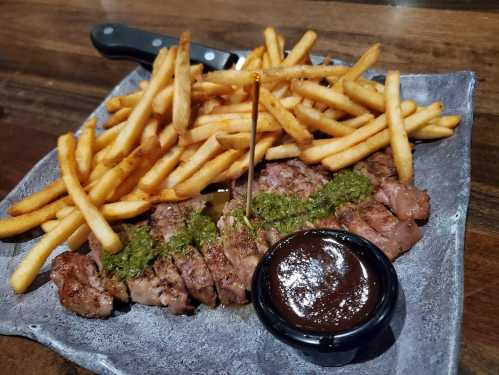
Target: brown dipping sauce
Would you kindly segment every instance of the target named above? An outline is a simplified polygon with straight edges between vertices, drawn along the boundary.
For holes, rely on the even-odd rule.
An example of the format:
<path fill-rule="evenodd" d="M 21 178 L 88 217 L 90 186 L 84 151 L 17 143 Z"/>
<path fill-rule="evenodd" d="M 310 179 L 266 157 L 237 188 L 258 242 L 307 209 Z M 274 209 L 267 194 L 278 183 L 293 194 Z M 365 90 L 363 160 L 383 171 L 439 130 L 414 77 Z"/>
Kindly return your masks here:
<path fill-rule="evenodd" d="M 368 262 L 363 261 L 346 245 L 334 239 L 315 235 L 297 235 L 289 238 L 278 247 L 272 257 L 269 270 L 270 294 L 273 306 L 282 317 L 297 328 L 307 331 L 325 333 L 336 333 L 350 329 L 366 319 L 376 306 L 379 296 L 379 279 Z"/>

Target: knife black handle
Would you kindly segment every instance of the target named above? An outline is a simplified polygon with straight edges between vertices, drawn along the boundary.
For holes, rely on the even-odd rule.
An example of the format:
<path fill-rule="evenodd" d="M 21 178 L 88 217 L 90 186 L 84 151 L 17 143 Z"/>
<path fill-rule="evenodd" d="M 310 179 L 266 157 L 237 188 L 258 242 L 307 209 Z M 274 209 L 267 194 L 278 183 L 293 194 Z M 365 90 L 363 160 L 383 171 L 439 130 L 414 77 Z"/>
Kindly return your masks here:
<path fill-rule="evenodd" d="M 136 61 L 146 67 L 150 68 L 160 48 L 178 44 L 178 39 L 168 36 L 153 33 L 134 28 L 121 24 L 113 24 L 101 24 L 94 27 L 90 34 L 91 40 L 95 48 L 104 56 L 111 59 L 123 59 Z M 217 70 L 227 68 L 236 62 L 238 58 L 235 54 L 211 48 L 195 43 L 191 43 L 190 48 L 190 57 L 193 62 L 204 64 L 207 68 Z"/>

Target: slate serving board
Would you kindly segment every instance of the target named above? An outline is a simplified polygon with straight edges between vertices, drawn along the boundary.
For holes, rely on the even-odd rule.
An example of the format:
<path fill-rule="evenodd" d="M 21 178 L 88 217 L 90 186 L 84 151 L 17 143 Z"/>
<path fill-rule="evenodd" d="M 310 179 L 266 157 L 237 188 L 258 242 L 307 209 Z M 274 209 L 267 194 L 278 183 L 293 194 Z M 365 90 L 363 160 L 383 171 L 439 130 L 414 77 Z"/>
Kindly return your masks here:
<path fill-rule="evenodd" d="M 63 245 L 55 250 L 28 294 L 15 295 L 8 285 L 8 279 L 23 256 L 37 240 L 37 231 L 11 239 L 0 241 L 0 334 L 25 336 L 43 344 L 84 367 L 101 374 L 187 374 L 400 374 L 457 373 L 463 298 L 463 259 L 465 223 L 470 187 L 470 144 L 473 119 L 473 93 L 476 82 L 473 72 L 457 72 L 446 74 L 418 74 L 401 76 L 403 97 L 415 99 L 421 106 L 442 99 L 447 113 L 460 114 L 464 119 L 451 138 L 417 145 L 415 152 L 415 185 L 428 191 L 432 207 L 430 221 L 423 227 L 424 237 L 411 251 L 394 262 L 402 290 L 393 322 L 389 330 L 369 344 L 366 351 L 351 364 L 340 368 L 323 368 L 307 363 L 291 349 L 277 341 L 259 323 L 251 304 L 237 308 L 219 308 L 212 310 L 202 307 L 192 316 L 171 316 L 165 309 L 135 304 L 127 311 L 118 311 L 108 320 L 83 319 L 64 309 L 59 303 L 55 286 L 48 279 L 50 260 L 68 248 Z M 58 176 L 56 152 L 52 151 L 39 162 L 0 204 L 0 215 L 4 217 L 10 203 L 38 189 Z M 139 80 L 148 78 L 148 72 L 138 67 L 113 89 L 111 96 L 133 92 Z M 108 115 L 103 103 L 94 111 L 101 125 Z M 374 71 L 368 73 L 368 78 L 380 74 Z"/>

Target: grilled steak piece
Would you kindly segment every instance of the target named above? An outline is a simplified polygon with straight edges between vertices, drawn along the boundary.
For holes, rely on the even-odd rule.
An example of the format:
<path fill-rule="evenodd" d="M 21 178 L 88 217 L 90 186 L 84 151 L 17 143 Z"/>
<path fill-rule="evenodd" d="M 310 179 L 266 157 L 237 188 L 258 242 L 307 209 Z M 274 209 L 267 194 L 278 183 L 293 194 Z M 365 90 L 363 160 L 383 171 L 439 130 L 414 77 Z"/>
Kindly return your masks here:
<path fill-rule="evenodd" d="M 359 211 L 363 220 L 370 226 L 385 237 L 393 239 L 400 245 L 402 252 L 409 250 L 415 243 L 421 239 L 422 234 L 414 220 L 409 220 L 401 221 L 396 217 L 382 204 L 372 199 L 360 206 Z"/>
<path fill-rule="evenodd" d="M 376 187 L 383 183 L 384 180 L 396 178 L 397 174 L 390 148 L 385 152 L 376 152 L 365 160 L 367 161 L 361 161 L 355 164 L 354 170 L 363 175 L 369 178 L 370 182 Z"/>
<path fill-rule="evenodd" d="M 121 302 L 125 303 L 129 302 L 128 290 L 126 284 L 115 277 L 107 273 L 103 270 L 101 261 L 100 256 L 101 258 L 102 245 L 92 232 L 88 238 L 89 246 L 91 250 L 88 255 L 97 265 L 98 269 L 100 273 L 100 277 L 105 290 L 115 298 Z"/>
<path fill-rule="evenodd" d="M 430 199 L 427 193 L 418 189 L 411 185 L 404 184 L 398 181 L 390 181 L 388 180 L 383 182 L 373 197 L 380 202 L 388 206 L 400 220 L 425 220 L 428 218 L 430 209 Z"/>
<path fill-rule="evenodd" d="M 356 208 L 351 205 L 346 205 L 337 211 L 337 217 L 339 222 L 344 228 L 353 233 L 361 236 L 370 241 L 381 249 L 390 260 L 395 259 L 400 254 L 401 250 L 399 244 L 394 240 L 390 238 L 387 238 L 377 232 L 366 223 L 361 217 Z"/>
<path fill-rule="evenodd" d="M 234 199 L 226 203 L 222 215 L 217 224 L 221 234 L 225 255 L 237 271 L 240 278 L 247 290 L 251 290 L 251 282 L 253 274 L 261 256 L 256 239 L 246 226 L 238 221 L 233 215 L 234 211 L 242 208 L 242 202 L 238 200 Z"/>
<path fill-rule="evenodd" d="M 238 304 L 243 304 L 247 302 L 245 288 L 238 276 L 235 269 L 224 254 L 222 245 L 220 241 L 217 241 L 213 243 L 204 243 L 200 250 L 204 257 L 207 266 L 213 278 L 218 294 L 220 301 L 223 305 Z"/>
<path fill-rule="evenodd" d="M 214 307 L 216 303 L 216 296 L 213 279 L 203 258 L 197 249 L 190 245 L 185 252 L 177 252 L 173 254 L 173 257 L 175 264 L 179 270 L 188 291 L 193 298 L 209 306 Z"/>
<path fill-rule="evenodd" d="M 164 305 L 160 299 L 163 289 L 160 285 L 160 279 L 155 274 L 152 268 L 146 268 L 142 274 L 136 277 L 127 280 L 127 284 L 130 291 L 130 297 L 133 302 L 139 303 L 147 305 L 159 306 Z"/>
<path fill-rule="evenodd" d="M 98 276 L 97 269 L 95 263 L 87 256 L 72 252 L 65 252 L 56 257 L 53 261 L 50 276 L 58 288 L 59 297 L 63 306 L 79 315 L 89 318 L 105 318 L 111 315 L 113 307 L 113 297 L 105 291 L 101 281 Z"/>

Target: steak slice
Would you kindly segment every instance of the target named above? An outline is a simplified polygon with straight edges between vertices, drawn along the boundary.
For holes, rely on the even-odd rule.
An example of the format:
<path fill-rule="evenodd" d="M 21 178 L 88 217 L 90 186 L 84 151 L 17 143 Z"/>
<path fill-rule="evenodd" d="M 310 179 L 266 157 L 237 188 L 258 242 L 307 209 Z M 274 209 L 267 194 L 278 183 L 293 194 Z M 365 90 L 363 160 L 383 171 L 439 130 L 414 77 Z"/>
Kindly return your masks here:
<path fill-rule="evenodd" d="M 160 299 L 160 295 L 164 292 L 160 285 L 160 279 L 155 274 L 152 268 L 148 267 L 143 271 L 141 275 L 128 279 L 127 283 L 130 293 L 130 299 L 134 302 L 147 305 L 158 306 L 164 305 L 163 304 Z"/>
<path fill-rule="evenodd" d="M 387 238 L 392 238 L 400 245 L 402 252 L 409 250 L 415 243 L 421 239 L 422 234 L 414 220 L 409 220 L 401 221 L 396 217 L 382 204 L 372 199 L 358 208 L 363 220 L 370 226 L 378 232 Z"/>
<path fill-rule="evenodd" d="M 209 306 L 214 307 L 216 304 L 216 296 L 213 279 L 202 256 L 196 248 L 190 245 L 184 252 L 176 252 L 172 255 L 175 263 L 185 284 L 187 289 L 192 297 L 201 302 Z"/>
<path fill-rule="evenodd" d="M 384 237 L 384 236 L 377 232 L 364 221 L 354 206 L 350 205 L 346 205 L 339 210 L 338 211 L 337 216 L 339 222 L 344 228 L 353 233 L 363 237 L 371 242 L 381 249 L 390 260 L 394 260 L 399 255 L 401 251 L 399 244 L 393 239 Z"/>
<path fill-rule="evenodd" d="M 206 243 L 201 246 L 200 250 L 204 257 L 207 266 L 213 278 L 218 294 L 220 301 L 223 305 L 238 304 L 243 304 L 247 302 L 245 288 L 238 276 L 236 270 L 224 254 L 223 247 L 220 241 L 217 241 L 212 243 Z"/>
<path fill-rule="evenodd" d="M 355 164 L 354 170 L 363 175 L 369 178 L 370 182 L 376 187 L 383 183 L 383 180 L 396 178 L 397 174 L 396 168 L 394 164 L 393 157 L 389 148 L 386 152 L 377 152 L 370 156 L 365 161 L 361 161 Z"/>
<path fill-rule="evenodd" d="M 388 206 L 397 217 L 401 220 L 425 220 L 429 218 L 430 204 L 430 198 L 426 192 L 422 191 L 411 185 L 401 183 L 401 182 L 392 180 L 390 181 L 386 180 L 382 184 L 373 197 L 378 201 Z"/>
<path fill-rule="evenodd" d="M 94 262 L 87 256 L 72 252 L 66 252 L 57 256 L 53 261 L 50 276 L 58 288 L 59 297 L 63 306 L 79 315 L 89 318 L 105 318 L 111 315 L 113 307 L 113 297 L 105 291 L 97 272 L 97 268 Z"/>

